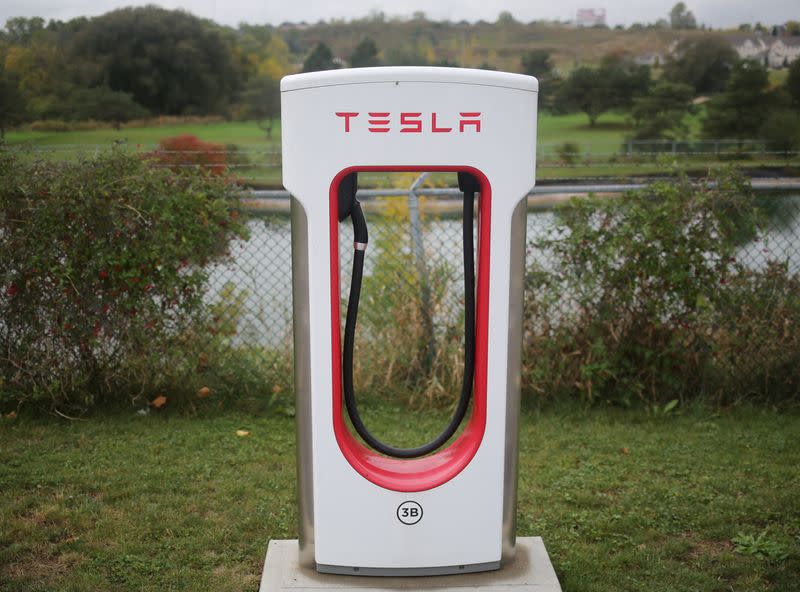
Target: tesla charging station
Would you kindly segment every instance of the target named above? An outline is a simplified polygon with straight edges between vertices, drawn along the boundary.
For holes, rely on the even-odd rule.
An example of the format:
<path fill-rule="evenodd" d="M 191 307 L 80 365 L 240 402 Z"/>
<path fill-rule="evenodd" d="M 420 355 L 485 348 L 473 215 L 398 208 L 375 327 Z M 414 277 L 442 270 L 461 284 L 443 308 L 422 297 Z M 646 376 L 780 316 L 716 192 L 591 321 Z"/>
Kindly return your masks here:
<path fill-rule="evenodd" d="M 523 287 L 527 196 L 534 184 L 538 82 L 533 77 L 497 72 L 447 68 L 394 67 L 341 70 L 287 76 L 281 81 L 282 109 L 283 182 L 291 197 L 300 538 L 300 565 L 325 573 L 367 575 L 432 575 L 498 570 L 514 554 Z M 373 171 L 426 171 L 452 173 L 463 194 L 465 290 L 464 385 L 452 420 L 436 440 L 412 449 L 396 448 L 374 437 L 360 419 L 352 375 L 353 340 L 357 338 L 358 296 L 364 260 L 369 258 L 368 227 L 356 196 L 358 174 Z M 340 311 L 340 277 L 352 276 L 344 331 Z M 339 259 L 340 244 L 354 244 L 353 269 L 342 269 Z M 478 243 L 473 245 L 473 204 Z"/>

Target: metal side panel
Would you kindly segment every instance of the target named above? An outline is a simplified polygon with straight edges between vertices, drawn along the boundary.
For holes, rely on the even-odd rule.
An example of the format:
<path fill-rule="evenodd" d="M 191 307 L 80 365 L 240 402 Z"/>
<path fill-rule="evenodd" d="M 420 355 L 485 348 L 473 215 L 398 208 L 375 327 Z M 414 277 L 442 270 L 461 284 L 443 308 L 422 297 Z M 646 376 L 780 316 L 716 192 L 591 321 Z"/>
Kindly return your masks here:
<path fill-rule="evenodd" d="M 294 370 L 296 401 L 296 436 L 299 537 L 299 562 L 301 566 L 311 568 L 315 567 L 314 542 L 314 529 L 311 396 L 309 284 L 308 239 L 308 224 L 306 212 L 300 202 L 292 197 L 291 204 L 293 310 L 294 356 Z"/>
<path fill-rule="evenodd" d="M 501 563 L 506 564 L 514 558 L 516 542 L 516 524 L 518 477 L 519 424 L 521 386 L 523 305 L 525 266 L 527 218 L 527 199 L 523 198 L 514 209 L 511 222 L 511 232 L 508 340 L 507 359 L 507 391 L 506 398 L 505 447 L 502 536 L 503 540 Z"/>

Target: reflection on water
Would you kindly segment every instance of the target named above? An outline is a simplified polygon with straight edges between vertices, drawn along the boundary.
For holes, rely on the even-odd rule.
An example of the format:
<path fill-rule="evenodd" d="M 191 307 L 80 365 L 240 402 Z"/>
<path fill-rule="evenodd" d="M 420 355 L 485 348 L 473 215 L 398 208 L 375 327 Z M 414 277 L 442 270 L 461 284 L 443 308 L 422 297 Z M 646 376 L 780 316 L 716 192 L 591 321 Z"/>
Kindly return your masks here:
<path fill-rule="evenodd" d="M 213 266 L 210 272 L 208 302 L 219 302 L 226 286 L 232 286 L 244 299 L 234 340 L 236 344 L 275 346 L 290 344 L 292 321 L 291 229 L 288 215 L 272 215 L 249 220 L 250 238 L 246 241 L 237 241 L 232 245 L 230 262 Z M 751 269 L 762 270 L 770 260 L 787 261 L 790 273 L 800 273 L 800 194 L 760 197 L 768 222 L 760 238 L 743 245 L 738 250 L 737 259 Z M 448 291 L 454 310 L 459 310 L 458 302 L 463 298 L 461 236 L 461 220 L 456 217 L 429 218 L 423 222 L 423 238 L 427 264 L 430 269 L 450 268 Z M 371 249 L 368 253 L 365 271 L 367 278 L 374 272 L 373 266 L 378 248 L 389 249 L 394 257 L 408 260 L 408 270 L 414 270 L 414 264 L 409 229 L 405 224 L 384 220 L 374 214 L 370 216 Z M 547 235 L 553 229 L 554 215 L 549 211 L 538 211 L 527 214 L 527 235 L 529 244 Z M 343 225 L 341 239 L 342 299 L 346 298 L 351 257 L 349 225 Z M 542 267 L 549 268 L 555 263 L 544 254 L 528 248 L 528 263 L 535 259 Z"/>

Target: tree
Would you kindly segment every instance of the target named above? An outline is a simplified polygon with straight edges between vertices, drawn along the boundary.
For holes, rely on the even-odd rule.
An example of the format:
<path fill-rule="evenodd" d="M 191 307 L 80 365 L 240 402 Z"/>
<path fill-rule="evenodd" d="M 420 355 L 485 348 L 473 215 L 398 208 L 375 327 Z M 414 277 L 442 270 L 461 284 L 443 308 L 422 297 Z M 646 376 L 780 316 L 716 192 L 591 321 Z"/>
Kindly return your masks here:
<path fill-rule="evenodd" d="M 79 88 L 72 91 L 63 107 L 63 119 L 80 120 L 93 120 L 113 122 L 117 128 L 121 122 L 147 117 L 149 113 L 145 108 L 135 102 L 131 94 L 112 90 L 107 87 L 96 87 L 92 88 Z"/>
<path fill-rule="evenodd" d="M 527 75 L 534 76 L 539 80 L 539 105 L 545 109 L 553 109 L 553 98 L 557 96 L 558 88 L 561 82 L 555 72 L 550 52 L 542 49 L 527 51 L 521 59 L 522 72 Z"/>
<path fill-rule="evenodd" d="M 378 57 L 378 49 L 373 39 L 369 38 L 365 38 L 357 45 L 350 57 L 350 66 L 354 68 L 378 66 L 380 63 Z"/>
<path fill-rule="evenodd" d="M 655 84 L 650 93 L 635 99 L 631 113 L 636 130 L 635 139 L 675 139 L 685 136 L 688 131 L 688 127 L 685 123 L 685 116 L 693 111 L 692 99 L 693 95 L 693 88 L 689 85 L 661 80 Z"/>
<path fill-rule="evenodd" d="M 796 59 L 790 67 L 787 79 L 785 85 L 788 92 L 791 97 L 795 107 L 800 109 L 800 59 Z"/>
<path fill-rule="evenodd" d="M 8 49 L 5 59 L 5 68 L 9 75 L 14 76 L 18 84 L 18 88 L 30 116 L 37 119 L 58 116 L 71 87 L 70 76 L 70 64 L 56 47 L 38 41 L 26 46 L 13 45 Z"/>
<path fill-rule="evenodd" d="M 503 11 L 499 13 L 497 20 L 497 24 L 503 25 L 507 25 L 517 23 L 513 15 L 510 11 Z"/>
<path fill-rule="evenodd" d="M 13 45 L 28 46 L 40 32 L 44 30 L 44 20 L 40 17 L 27 18 L 23 17 L 14 17 L 7 19 L 5 27 L 7 40 Z"/>
<path fill-rule="evenodd" d="M 13 74 L 6 71 L 3 64 L 3 60 L 0 58 L 0 139 L 4 139 L 6 128 L 21 121 L 25 113 L 23 96 L 19 89 L 18 80 Z"/>
<path fill-rule="evenodd" d="M 156 114 L 219 113 L 226 108 L 233 94 L 240 87 L 240 72 L 229 43 L 215 26 L 183 11 L 170 11 L 152 6 L 119 9 L 93 19 L 75 37 L 71 48 L 72 60 L 83 62 L 81 86 L 107 86 L 113 90 L 131 94 L 136 102 Z"/>
<path fill-rule="evenodd" d="M 686 38 L 678 44 L 675 54 L 668 59 L 665 65 L 664 74 L 665 79 L 678 83 L 687 83 L 693 86 L 697 94 L 703 94 L 719 92 L 724 90 L 733 67 L 739 60 L 738 55 L 725 38 L 710 33 L 699 37 Z"/>
<path fill-rule="evenodd" d="M 682 2 L 677 2 L 669 13 L 670 21 L 670 25 L 672 29 L 693 29 L 697 28 L 696 20 L 692 12 L 687 10 L 686 5 Z"/>
<path fill-rule="evenodd" d="M 560 89 L 559 100 L 565 107 L 583 112 L 589 117 L 590 125 L 594 126 L 598 117 L 610 108 L 607 93 L 602 90 L 604 82 L 598 70 L 585 67 L 579 67 L 571 72 Z"/>
<path fill-rule="evenodd" d="M 635 98 L 647 92 L 650 76 L 648 67 L 635 65 L 615 56 L 606 56 L 598 69 L 583 67 L 573 70 L 561 87 L 558 97 L 558 102 L 567 109 L 574 109 L 586 113 L 589 118 L 590 126 L 594 126 L 598 117 L 603 113 L 613 110 L 624 110 L 630 108 Z"/>
<path fill-rule="evenodd" d="M 791 110 L 787 109 L 771 110 L 768 114 L 759 131 L 759 136 L 767 141 L 769 149 L 773 151 L 788 153 L 799 148 L 800 148 L 800 116 Z"/>
<path fill-rule="evenodd" d="M 319 42 L 313 49 L 304 62 L 302 72 L 308 72 L 328 70 L 339 68 L 334 61 L 334 57 L 332 51 L 326 44 Z"/>
<path fill-rule="evenodd" d="M 703 133 L 706 137 L 721 138 L 736 138 L 743 139 L 757 137 L 769 112 L 770 102 L 768 93 L 769 81 L 767 70 L 757 61 L 742 61 L 735 65 L 726 91 L 709 102 L 707 106 L 707 116 L 703 124 Z"/>
<path fill-rule="evenodd" d="M 271 139 L 274 120 L 280 116 L 280 86 L 279 81 L 268 76 L 258 76 L 250 80 L 247 85 L 243 96 L 245 107 L 245 115 L 249 118 L 255 119 L 268 138 Z"/>

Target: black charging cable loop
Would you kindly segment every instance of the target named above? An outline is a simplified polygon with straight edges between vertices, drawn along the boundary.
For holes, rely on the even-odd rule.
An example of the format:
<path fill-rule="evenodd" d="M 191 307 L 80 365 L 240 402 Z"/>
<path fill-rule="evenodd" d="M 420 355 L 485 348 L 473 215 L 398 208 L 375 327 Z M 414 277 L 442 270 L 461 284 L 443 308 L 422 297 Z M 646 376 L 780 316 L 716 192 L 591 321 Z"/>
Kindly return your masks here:
<path fill-rule="evenodd" d="M 428 443 L 412 448 L 400 448 L 386 444 L 373 435 L 365 425 L 359 413 L 354 392 L 353 371 L 355 333 L 363 272 L 365 252 L 368 241 L 367 225 L 360 204 L 355 198 L 355 174 L 351 175 L 352 179 L 344 180 L 345 190 L 352 195 L 345 206 L 340 192 L 340 222 L 349 214 L 352 220 L 354 235 L 354 251 L 352 275 L 345 325 L 342 367 L 344 398 L 346 408 L 353 426 L 360 437 L 376 451 L 387 456 L 405 459 L 422 457 L 439 449 L 455 434 L 467 413 L 473 390 L 475 358 L 475 275 L 473 225 L 475 193 L 480 189 L 474 176 L 459 172 L 459 186 L 463 193 L 463 214 L 462 225 L 465 304 L 464 339 L 464 371 L 460 396 L 451 420 L 443 431 Z"/>

